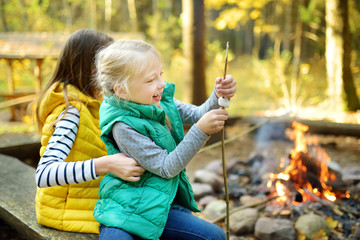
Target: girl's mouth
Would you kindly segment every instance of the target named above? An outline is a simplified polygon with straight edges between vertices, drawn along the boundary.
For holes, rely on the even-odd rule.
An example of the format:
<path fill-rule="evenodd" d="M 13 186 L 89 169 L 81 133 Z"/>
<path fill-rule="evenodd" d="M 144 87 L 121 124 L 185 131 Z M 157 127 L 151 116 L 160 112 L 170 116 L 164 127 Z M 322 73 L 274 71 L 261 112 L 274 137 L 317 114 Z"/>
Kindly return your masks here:
<path fill-rule="evenodd" d="M 161 94 L 156 94 L 158 95 L 154 95 L 153 98 L 155 101 L 160 101 L 161 99 Z"/>

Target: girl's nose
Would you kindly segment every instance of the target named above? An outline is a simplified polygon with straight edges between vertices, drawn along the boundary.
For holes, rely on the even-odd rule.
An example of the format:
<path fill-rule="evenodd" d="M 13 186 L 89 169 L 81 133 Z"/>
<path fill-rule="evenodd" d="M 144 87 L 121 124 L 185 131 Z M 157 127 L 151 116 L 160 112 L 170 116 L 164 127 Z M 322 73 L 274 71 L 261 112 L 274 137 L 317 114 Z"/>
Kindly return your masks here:
<path fill-rule="evenodd" d="M 164 88 L 166 84 L 163 78 L 161 76 L 159 79 L 159 86 L 158 84 L 159 88 Z"/>

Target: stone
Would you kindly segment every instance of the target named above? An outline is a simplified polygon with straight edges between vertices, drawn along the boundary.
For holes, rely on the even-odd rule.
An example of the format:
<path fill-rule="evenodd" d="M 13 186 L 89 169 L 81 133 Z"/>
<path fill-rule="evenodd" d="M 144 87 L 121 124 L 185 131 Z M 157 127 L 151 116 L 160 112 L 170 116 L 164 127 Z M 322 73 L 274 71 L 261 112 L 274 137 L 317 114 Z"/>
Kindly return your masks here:
<path fill-rule="evenodd" d="M 211 185 L 210 184 L 198 183 L 191 183 L 194 195 L 194 198 L 197 200 L 204 196 L 213 194 L 213 190 Z"/>
<path fill-rule="evenodd" d="M 220 191 L 221 193 L 224 185 L 223 180 L 223 178 L 211 171 L 204 169 L 200 169 L 195 172 L 194 177 L 195 177 L 194 181 L 199 183 L 203 183 L 210 184 L 215 192 L 219 193 Z"/>
<path fill-rule="evenodd" d="M 218 197 L 211 195 L 207 195 L 199 199 L 198 204 L 198 205 L 202 206 L 206 206 L 207 205 L 211 202 L 218 199 L 216 198 Z"/>
<path fill-rule="evenodd" d="M 203 213 L 208 219 L 212 220 L 217 218 L 221 216 L 226 213 L 226 203 L 224 200 L 220 199 L 219 199 L 209 203 L 205 208 L 203 212 Z"/>
<path fill-rule="evenodd" d="M 256 222 L 258 217 L 258 213 L 257 209 L 253 208 L 248 208 L 241 210 L 234 213 L 230 215 L 230 230 L 232 234 L 239 235 L 253 233 L 255 225 Z"/>
<path fill-rule="evenodd" d="M 280 219 L 264 217 L 260 217 L 262 218 L 259 218 L 255 225 L 255 229 L 254 234 L 257 239 L 266 240 L 293 240 L 297 239 L 296 232 L 291 221 L 286 219 Z"/>
<path fill-rule="evenodd" d="M 330 236 L 331 232 L 331 230 L 325 219 L 318 215 L 314 214 L 307 214 L 300 216 L 296 222 L 295 225 L 296 230 L 305 234 L 305 236 L 309 239 L 313 239 L 313 235 L 318 233 L 322 230 L 324 230 L 327 236 Z"/>
<path fill-rule="evenodd" d="M 204 169 L 215 173 L 221 176 L 222 176 L 222 160 L 220 159 L 221 160 L 216 160 L 212 161 L 206 165 Z"/>
<path fill-rule="evenodd" d="M 342 176 L 342 180 L 345 181 L 360 181 L 360 167 L 350 167 L 346 168 L 343 168 L 341 172 Z"/>
<path fill-rule="evenodd" d="M 256 197 L 248 195 L 245 195 L 241 196 L 239 200 L 242 205 L 253 204 L 262 202 L 262 201 L 267 198 L 266 197 L 264 198 Z"/>

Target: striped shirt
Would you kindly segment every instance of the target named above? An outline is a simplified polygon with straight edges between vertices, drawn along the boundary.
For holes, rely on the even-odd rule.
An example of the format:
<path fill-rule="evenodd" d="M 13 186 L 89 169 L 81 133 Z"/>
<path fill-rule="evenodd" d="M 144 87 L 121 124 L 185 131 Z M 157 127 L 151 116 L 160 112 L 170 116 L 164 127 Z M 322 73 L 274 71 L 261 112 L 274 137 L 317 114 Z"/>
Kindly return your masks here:
<path fill-rule="evenodd" d="M 61 185 L 78 183 L 96 179 L 98 178 L 95 172 L 94 162 L 93 159 L 83 161 L 69 162 L 65 162 L 65 160 L 68 156 L 75 140 L 77 134 L 79 122 L 80 113 L 77 108 L 70 106 L 67 114 L 61 120 L 56 123 L 54 132 L 48 143 L 47 147 L 41 159 L 40 160 L 36 170 L 36 183 L 38 187 L 47 187 Z M 63 116 L 64 112 L 62 112 L 57 119 L 59 119 Z"/>

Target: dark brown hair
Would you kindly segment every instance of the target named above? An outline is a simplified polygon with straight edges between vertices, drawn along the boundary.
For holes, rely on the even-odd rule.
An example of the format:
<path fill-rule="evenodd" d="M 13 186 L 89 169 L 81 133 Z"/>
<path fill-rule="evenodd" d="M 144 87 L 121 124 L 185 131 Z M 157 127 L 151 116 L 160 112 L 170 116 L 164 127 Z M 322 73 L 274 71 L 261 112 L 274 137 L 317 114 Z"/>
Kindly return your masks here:
<path fill-rule="evenodd" d="M 39 119 L 39 108 L 47 90 L 55 83 L 60 82 L 64 82 L 63 92 L 66 104 L 65 113 L 67 112 L 69 105 L 69 98 L 66 86 L 70 84 L 78 88 L 84 94 L 93 98 L 97 98 L 98 90 L 93 81 L 93 75 L 95 72 L 95 66 L 94 61 L 96 53 L 101 49 L 113 42 L 112 38 L 106 35 L 90 29 L 80 29 L 70 35 L 63 48 L 59 56 L 56 67 L 52 76 L 47 84 L 38 97 L 34 102 L 36 106 L 35 114 L 38 131 L 41 132 L 43 124 Z"/>

